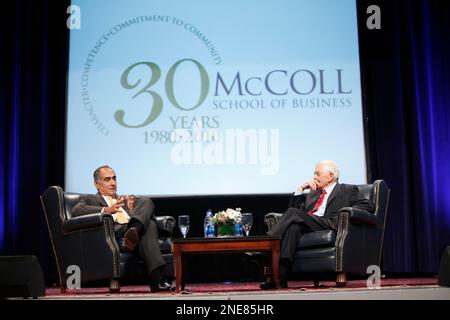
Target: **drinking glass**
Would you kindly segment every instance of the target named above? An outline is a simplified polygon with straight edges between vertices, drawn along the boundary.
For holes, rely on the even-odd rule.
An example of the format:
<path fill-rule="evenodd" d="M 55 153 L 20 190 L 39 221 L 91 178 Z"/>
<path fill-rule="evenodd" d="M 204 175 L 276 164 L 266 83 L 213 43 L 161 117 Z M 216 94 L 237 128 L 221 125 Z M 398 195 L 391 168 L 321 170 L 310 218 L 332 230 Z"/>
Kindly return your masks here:
<path fill-rule="evenodd" d="M 253 219 L 252 218 L 252 213 L 242 213 L 241 220 L 242 225 L 245 232 L 246 236 L 249 236 L 250 230 L 252 226 Z"/>
<path fill-rule="evenodd" d="M 189 215 L 180 215 L 178 218 L 178 224 L 180 231 L 183 236 L 183 238 L 186 238 L 190 225 L 190 220 Z"/>

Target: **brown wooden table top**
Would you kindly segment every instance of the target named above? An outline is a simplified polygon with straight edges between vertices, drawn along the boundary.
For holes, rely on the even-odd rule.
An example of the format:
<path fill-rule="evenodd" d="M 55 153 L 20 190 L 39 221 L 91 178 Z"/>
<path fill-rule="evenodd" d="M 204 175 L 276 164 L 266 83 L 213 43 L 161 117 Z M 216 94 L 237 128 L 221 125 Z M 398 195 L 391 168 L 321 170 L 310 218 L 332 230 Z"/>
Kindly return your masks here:
<path fill-rule="evenodd" d="M 240 242 L 245 241 L 243 242 L 258 241 L 277 240 L 281 239 L 280 237 L 276 236 L 246 236 L 242 237 L 220 237 L 208 238 L 202 237 L 180 238 L 173 238 L 172 241 L 174 243 L 195 243 L 199 242 L 203 243 L 226 242 Z"/>

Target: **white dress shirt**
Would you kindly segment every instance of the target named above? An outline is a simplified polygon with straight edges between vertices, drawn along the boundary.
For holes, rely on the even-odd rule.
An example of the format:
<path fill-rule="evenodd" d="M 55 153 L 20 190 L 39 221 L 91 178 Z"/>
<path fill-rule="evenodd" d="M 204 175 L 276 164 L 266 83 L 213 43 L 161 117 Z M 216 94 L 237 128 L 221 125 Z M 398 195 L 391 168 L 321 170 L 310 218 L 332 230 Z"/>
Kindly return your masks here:
<path fill-rule="evenodd" d="M 113 205 L 114 204 L 109 201 L 109 196 L 102 195 L 102 196 L 109 207 Z M 122 208 L 121 208 L 123 212 L 128 219 L 130 219 L 130 217 L 126 211 Z M 115 214 L 112 214 L 112 215 L 114 222 L 117 222 L 117 218 Z M 101 212 L 105 211 L 103 207 Z"/>
<path fill-rule="evenodd" d="M 324 189 L 326 192 L 325 196 L 321 205 L 315 213 L 314 211 L 314 215 L 319 216 L 323 216 L 325 212 L 326 207 L 329 196 L 333 190 L 337 183 L 335 181 L 334 183 L 329 185 Z"/>

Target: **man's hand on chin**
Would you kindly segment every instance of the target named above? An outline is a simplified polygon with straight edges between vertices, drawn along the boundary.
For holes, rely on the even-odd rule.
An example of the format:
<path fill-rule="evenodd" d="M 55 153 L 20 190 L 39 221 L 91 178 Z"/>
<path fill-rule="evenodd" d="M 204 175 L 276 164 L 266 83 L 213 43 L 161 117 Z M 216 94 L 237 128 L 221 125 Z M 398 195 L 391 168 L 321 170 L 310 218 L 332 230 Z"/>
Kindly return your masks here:
<path fill-rule="evenodd" d="M 313 191 L 319 189 L 319 184 L 316 180 L 312 179 L 312 180 L 305 181 L 297 190 L 299 193 L 303 193 L 305 190 L 310 189 Z"/>

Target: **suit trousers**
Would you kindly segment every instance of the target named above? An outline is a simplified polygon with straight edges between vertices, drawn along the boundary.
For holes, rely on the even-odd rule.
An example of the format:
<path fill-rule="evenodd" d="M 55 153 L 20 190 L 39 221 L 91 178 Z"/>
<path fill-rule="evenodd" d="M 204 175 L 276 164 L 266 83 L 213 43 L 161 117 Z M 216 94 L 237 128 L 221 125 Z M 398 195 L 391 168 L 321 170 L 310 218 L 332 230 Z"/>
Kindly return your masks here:
<path fill-rule="evenodd" d="M 288 260 L 289 264 L 292 264 L 298 244 L 301 238 L 305 233 L 323 230 L 336 230 L 336 225 L 335 221 L 327 218 L 308 214 L 304 210 L 292 207 L 289 207 L 284 213 L 271 230 L 267 232 L 268 235 L 273 236 L 281 236 L 280 261 Z"/>
<path fill-rule="evenodd" d="M 149 198 L 143 197 L 141 198 L 136 198 L 135 206 L 130 216 L 140 221 L 144 227 L 144 232 L 138 246 L 139 255 L 145 262 L 149 274 L 154 270 L 166 264 L 160 250 L 158 242 L 158 230 L 154 216 L 154 204 Z M 120 239 L 128 229 L 128 224 L 115 224 L 115 232 L 116 238 Z"/>

